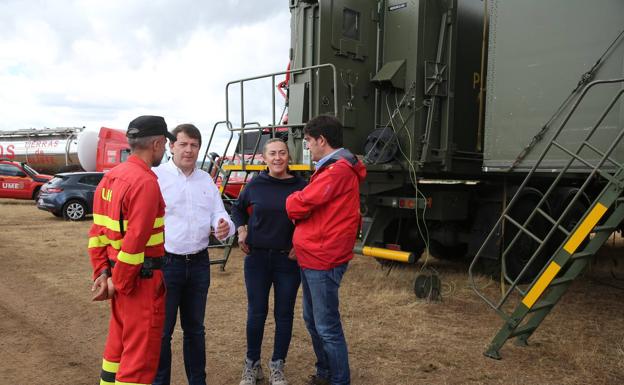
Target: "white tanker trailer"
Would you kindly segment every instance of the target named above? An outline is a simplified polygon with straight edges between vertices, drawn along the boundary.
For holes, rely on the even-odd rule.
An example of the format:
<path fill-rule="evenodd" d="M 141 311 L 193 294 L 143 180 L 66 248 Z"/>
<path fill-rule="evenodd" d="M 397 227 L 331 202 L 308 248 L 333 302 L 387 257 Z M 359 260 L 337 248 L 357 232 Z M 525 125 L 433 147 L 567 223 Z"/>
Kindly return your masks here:
<path fill-rule="evenodd" d="M 105 127 L 100 128 L 99 132 L 87 130 L 83 127 L 58 127 L 60 128 L 28 129 L 9 131 L 0 131 L 0 159 L 7 159 L 24 162 L 40 172 L 52 174 L 73 171 L 106 171 L 126 159 L 129 154 L 129 149 L 124 131 Z"/>

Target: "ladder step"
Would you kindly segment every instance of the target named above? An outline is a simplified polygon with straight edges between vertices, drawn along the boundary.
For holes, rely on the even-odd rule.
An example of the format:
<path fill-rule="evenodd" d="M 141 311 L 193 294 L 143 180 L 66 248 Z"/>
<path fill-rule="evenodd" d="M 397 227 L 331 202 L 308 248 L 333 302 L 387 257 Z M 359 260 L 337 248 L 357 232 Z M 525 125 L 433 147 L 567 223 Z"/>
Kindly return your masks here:
<path fill-rule="evenodd" d="M 518 336 L 531 333 L 537 329 L 537 326 L 525 326 L 527 325 L 517 328 L 510 334 L 509 339 Z"/>
<path fill-rule="evenodd" d="M 546 309 L 554 307 L 557 304 L 554 302 L 543 300 L 539 301 L 528 311 L 531 312 L 535 312 L 544 309 Z"/>
<path fill-rule="evenodd" d="M 579 252 L 571 255 L 571 259 L 573 260 L 587 258 L 591 257 L 595 254 L 591 252 Z"/>
<path fill-rule="evenodd" d="M 562 278 L 557 278 L 552 281 L 551 282 L 549 286 L 557 286 L 561 285 L 574 281 L 576 277 L 560 277 Z"/>

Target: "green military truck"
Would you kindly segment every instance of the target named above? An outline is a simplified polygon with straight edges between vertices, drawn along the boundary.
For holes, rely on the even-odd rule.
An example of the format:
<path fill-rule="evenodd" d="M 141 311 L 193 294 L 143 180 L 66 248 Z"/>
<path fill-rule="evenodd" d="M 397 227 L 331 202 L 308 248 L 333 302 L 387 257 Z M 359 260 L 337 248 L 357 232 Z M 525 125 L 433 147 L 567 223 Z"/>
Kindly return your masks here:
<path fill-rule="evenodd" d="M 611 232 L 622 229 L 624 176 L 624 103 L 621 98 L 624 81 L 624 2 L 617 0 L 521 0 L 289 0 L 291 42 L 288 71 L 238 80 L 227 84 L 226 120 L 214 127 L 227 126 L 232 139 L 242 132 L 237 150 L 256 151 L 263 137 L 280 135 L 289 141 L 295 171 L 313 169 L 303 138 L 302 127 L 310 118 L 319 114 L 335 114 L 344 123 L 344 146 L 361 157 L 369 173 L 361 189 L 362 237 L 355 251 L 379 258 L 412 263 L 427 249 L 438 258 L 472 258 L 471 273 L 478 266 L 499 265 L 509 287 L 497 301 L 477 292 L 506 322 L 486 354 L 498 358 L 498 350 L 509 337 L 525 342 Z M 260 80 L 273 85 L 270 124 L 251 124 L 245 106 L 246 87 Z M 280 89 L 286 89 L 288 121 L 280 119 L 275 94 L 276 79 L 288 74 Z M 522 301 L 514 313 L 508 315 L 501 310 L 518 292 Z M 237 100 L 239 108 L 232 108 L 231 100 Z M 238 169 L 253 170 L 243 164 Z"/>

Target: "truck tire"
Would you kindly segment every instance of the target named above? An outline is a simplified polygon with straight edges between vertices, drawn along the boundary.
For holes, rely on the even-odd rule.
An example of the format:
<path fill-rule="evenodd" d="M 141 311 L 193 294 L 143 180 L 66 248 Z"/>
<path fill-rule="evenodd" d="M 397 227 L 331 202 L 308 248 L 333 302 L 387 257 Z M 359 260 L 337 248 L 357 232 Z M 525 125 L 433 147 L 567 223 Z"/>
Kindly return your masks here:
<path fill-rule="evenodd" d="M 66 220 L 75 221 L 79 221 L 84 219 L 86 215 L 86 209 L 87 211 L 86 205 L 84 202 L 77 200 L 71 200 L 66 202 L 62 210 L 63 216 Z"/>
<path fill-rule="evenodd" d="M 430 240 L 429 248 L 431 255 L 439 259 L 448 260 L 459 260 L 463 258 L 466 254 L 468 250 L 468 244 L 464 243 L 459 243 L 452 245 L 446 245 L 434 239 Z"/>

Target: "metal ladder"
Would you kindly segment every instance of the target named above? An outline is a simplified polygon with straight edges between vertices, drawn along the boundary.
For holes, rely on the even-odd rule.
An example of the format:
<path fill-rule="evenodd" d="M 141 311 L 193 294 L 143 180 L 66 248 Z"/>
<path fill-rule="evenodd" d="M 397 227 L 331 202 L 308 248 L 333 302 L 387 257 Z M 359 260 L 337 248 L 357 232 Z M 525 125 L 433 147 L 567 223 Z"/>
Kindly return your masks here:
<path fill-rule="evenodd" d="M 207 159 L 210 161 L 211 167 L 215 167 L 213 179 L 216 184 L 221 177 L 219 189 L 223 200 L 227 207 L 234 203 L 235 199 L 226 194 L 226 189 L 231 177 L 232 173 L 242 171 L 246 173 L 243 184 L 247 181 L 250 172 L 258 172 L 265 169 L 267 165 L 253 164 L 259 158 L 260 142 L 263 134 L 269 134 L 271 138 L 276 137 L 276 128 L 288 128 L 288 137 L 292 138 L 294 129 L 301 129 L 304 124 L 280 124 L 275 113 L 276 84 L 276 77 L 288 74 L 300 74 L 306 72 L 310 73 L 310 79 L 315 79 L 321 69 L 329 69 L 332 73 L 334 89 L 337 89 L 337 79 L 335 66 L 331 64 L 323 64 L 295 69 L 288 69 L 284 71 L 237 80 L 228 82 L 225 89 L 226 107 L 226 120 L 214 124 L 202 162 L 201 167 L 203 169 Z M 271 78 L 272 94 L 272 124 L 264 126 L 256 122 L 245 122 L 245 84 L 253 81 Z M 241 123 L 241 127 L 234 127 L 230 119 L 230 106 L 229 102 L 230 88 L 234 85 L 239 85 L 240 93 L 240 114 L 238 118 Z M 219 160 L 212 156 L 210 151 L 217 129 L 223 126 L 230 132 L 225 148 L 220 156 Z M 223 272 L 235 240 L 236 235 L 229 238 L 226 242 L 209 246 L 211 248 L 224 248 L 224 257 L 217 260 L 211 260 L 211 264 L 220 264 Z M 245 151 L 245 133 L 258 133 L 251 155 Z M 290 164 L 288 168 L 292 171 L 312 171 L 314 166 L 310 163 L 306 164 Z M 337 116 L 338 106 L 336 98 L 334 98 L 334 116 Z M 239 133 L 237 143 L 231 150 L 235 135 Z M 309 84 L 310 88 L 314 87 L 315 81 L 311 80 Z M 311 103 L 308 107 L 311 116 L 312 107 Z"/>
<path fill-rule="evenodd" d="M 566 115 L 542 153 L 507 206 L 477 253 L 469 268 L 469 277 L 474 290 L 504 321 L 503 326 L 492 340 L 484 354 L 490 358 L 501 359 L 499 351 L 507 340 L 517 337 L 517 344 L 523 346 L 558 302 L 571 284 L 582 272 L 592 257 L 624 219 L 624 166 L 610 157 L 624 136 L 624 127 L 619 127 L 608 149 L 604 152 L 593 145 L 590 141 L 607 115 L 621 98 L 624 89 L 620 88 L 575 150 L 567 149 L 561 142 L 563 129 L 589 91 L 593 88 L 613 84 L 624 84 L 623 79 L 599 80 L 587 84 Z M 499 300 L 489 299 L 475 284 L 474 269 L 483 252 L 505 225 L 517 229 L 516 235 L 504 249 L 501 258 L 503 266 L 503 279 L 510 285 Z M 552 151 L 569 155 L 569 161 L 559 172 L 526 220 L 520 223 L 510 215 L 522 192 L 538 174 L 540 166 Z M 583 183 L 558 218 L 554 218 L 546 210 L 547 201 L 571 167 L 580 164 L 589 169 L 589 173 Z M 504 269 L 506 257 L 522 235 L 528 236 L 539 245 L 517 277 L 511 278 Z M 571 232 L 561 224 L 591 183 L 601 179 L 605 184 Z M 558 238 L 564 238 L 541 271 L 529 285 L 520 284 L 532 264 L 537 260 L 540 253 L 549 252 L 548 242 Z M 531 231 L 527 227 L 534 218 L 542 217 L 553 226 L 544 237 Z M 596 154 L 600 159 L 597 164 L 593 164 L 579 155 L 584 150 Z M 521 299 L 510 314 L 512 294 L 517 292 Z"/>

